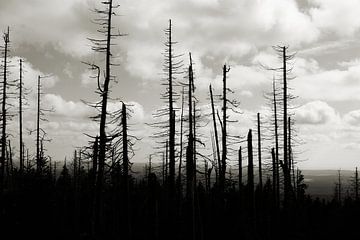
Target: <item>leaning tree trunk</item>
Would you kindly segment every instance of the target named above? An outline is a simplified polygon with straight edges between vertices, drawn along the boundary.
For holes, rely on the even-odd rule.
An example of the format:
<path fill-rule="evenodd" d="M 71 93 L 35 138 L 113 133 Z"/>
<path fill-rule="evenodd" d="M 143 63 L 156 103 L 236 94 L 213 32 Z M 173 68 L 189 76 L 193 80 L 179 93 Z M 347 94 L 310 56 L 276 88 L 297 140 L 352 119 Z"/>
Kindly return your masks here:
<path fill-rule="evenodd" d="M 213 96 L 212 87 L 213 86 L 209 85 L 210 95 L 211 100 L 212 114 L 212 118 L 213 120 L 215 140 L 217 157 L 218 165 L 218 172 L 222 173 L 221 172 L 221 160 L 220 153 L 219 142 L 217 128 L 215 113 L 215 110 Z M 217 184 L 219 184 L 218 181 Z"/>
<path fill-rule="evenodd" d="M 275 198 L 276 207 L 279 208 L 280 206 L 280 183 L 279 164 L 279 142 L 278 129 L 277 110 L 276 90 L 275 86 L 275 82 L 273 79 L 273 97 L 274 117 L 274 123 L 275 143 L 275 166 L 274 164 L 275 170 L 274 168 L 275 178 L 274 186 L 276 193 L 276 200 Z"/>

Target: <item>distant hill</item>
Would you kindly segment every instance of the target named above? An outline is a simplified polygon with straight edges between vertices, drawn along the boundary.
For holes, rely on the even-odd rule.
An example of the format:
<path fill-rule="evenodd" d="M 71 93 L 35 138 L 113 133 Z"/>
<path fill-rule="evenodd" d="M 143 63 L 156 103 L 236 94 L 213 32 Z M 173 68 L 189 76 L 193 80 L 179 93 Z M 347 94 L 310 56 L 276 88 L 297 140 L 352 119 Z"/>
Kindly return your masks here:
<path fill-rule="evenodd" d="M 335 184 L 338 180 L 338 170 L 301 170 L 305 178 L 305 182 L 308 186 L 306 193 L 314 197 L 329 199 L 333 197 Z M 349 190 L 351 176 L 354 176 L 354 171 L 345 170 L 341 170 L 341 176 L 343 187 L 343 191 L 344 197 L 348 188 Z M 132 167 L 132 175 L 136 178 L 142 177 L 144 173 L 145 163 L 134 163 Z M 161 165 L 154 163 L 152 167 L 153 167 L 154 171 L 160 173 L 161 171 Z M 235 179 L 237 175 L 236 171 L 233 172 Z M 244 168 L 244 182 L 245 180 L 246 173 Z"/>
<path fill-rule="evenodd" d="M 306 184 L 309 185 L 306 192 L 314 197 L 327 198 L 327 199 L 333 197 L 334 192 L 335 184 L 338 180 L 338 170 L 303 170 L 302 172 L 304 175 Z M 354 176 L 354 172 L 347 170 L 341 170 L 341 179 L 343 186 L 343 193 L 345 194 L 348 189 L 349 189 L 351 176 Z"/>

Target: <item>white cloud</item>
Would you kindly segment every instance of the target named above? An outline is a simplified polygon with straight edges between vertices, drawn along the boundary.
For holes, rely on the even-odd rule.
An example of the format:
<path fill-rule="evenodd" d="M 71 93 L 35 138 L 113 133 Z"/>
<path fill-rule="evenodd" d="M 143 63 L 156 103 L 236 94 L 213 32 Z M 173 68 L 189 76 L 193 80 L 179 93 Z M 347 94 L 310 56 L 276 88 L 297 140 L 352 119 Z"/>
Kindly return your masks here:
<path fill-rule="evenodd" d="M 360 20 L 358 17 L 358 10 L 360 7 L 360 2 L 357 0 L 348 0 L 344 1 L 332 0 L 312 0 L 311 2 L 316 5 L 315 7 L 310 10 L 310 14 L 313 20 L 314 24 L 324 31 L 335 33 L 341 35 L 350 36 L 357 32 L 360 26 Z"/>
<path fill-rule="evenodd" d="M 343 118 L 346 123 L 354 126 L 360 126 L 360 110 L 356 110 L 349 112 L 346 114 L 345 114 Z"/>
<path fill-rule="evenodd" d="M 81 102 L 67 101 L 63 99 L 60 95 L 52 94 L 45 94 L 43 98 L 44 107 L 45 109 L 49 109 L 53 108 L 54 112 L 49 114 L 51 115 L 55 115 L 59 117 L 74 118 L 80 118 L 82 119 L 87 118 L 93 115 L 94 115 L 94 110 L 90 107 Z"/>
<path fill-rule="evenodd" d="M 296 122 L 302 124 L 325 124 L 331 122 L 337 121 L 339 117 L 335 110 L 335 109 L 330 106 L 325 102 L 321 101 L 314 101 L 312 102 L 307 103 L 297 109 L 296 110 Z"/>
<path fill-rule="evenodd" d="M 344 101 L 349 100 L 360 99 L 360 90 L 358 87 L 360 83 L 360 78 L 358 77 L 360 74 L 360 66 L 351 66 L 344 70 L 335 69 L 333 70 L 325 70 L 317 72 L 316 73 L 303 76 L 298 76 L 298 78 L 294 80 L 294 84 L 293 84 L 296 94 L 302 98 L 311 99 L 327 100 L 332 101 Z"/>
<path fill-rule="evenodd" d="M 78 0 L 69 0 L 65 1 L 61 0 L 45 1 L 27 1 L 25 2 L 17 0 L 12 1 L 2 1 L 2 12 L 0 16 L 0 28 L 3 29 L 9 25 L 11 31 L 10 38 L 14 45 L 16 46 L 22 43 L 29 43 L 36 45 L 45 46 L 48 42 L 63 52 L 73 56 L 82 56 L 89 53 L 88 41 L 85 37 L 89 37 L 86 26 L 90 24 L 89 13 L 89 8 L 88 1 Z"/>

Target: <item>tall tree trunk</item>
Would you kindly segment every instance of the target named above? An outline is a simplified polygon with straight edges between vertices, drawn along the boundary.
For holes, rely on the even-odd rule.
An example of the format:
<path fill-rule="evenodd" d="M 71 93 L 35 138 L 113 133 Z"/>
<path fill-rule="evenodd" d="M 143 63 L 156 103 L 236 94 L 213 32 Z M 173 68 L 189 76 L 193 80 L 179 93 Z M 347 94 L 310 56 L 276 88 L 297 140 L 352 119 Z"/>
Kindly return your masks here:
<path fill-rule="evenodd" d="M 190 55 L 189 75 L 188 90 L 188 110 L 189 128 L 188 133 L 189 131 L 188 141 L 187 156 L 186 161 L 187 159 L 186 169 L 187 167 L 187 188 L 186 192 L 187 198 L 189 201 L 193 201 L 194 195 L 194 182 L 195 178 L 194 173 L 195 173 L 194 166 L 194 138 L 193 133 L 194 135 L 193 119 L 194 121 L 193 114 L 193 104 L 192 100 L 193 86 L 193 72 L 191 54 Z"/>
<path fill-rule="evenodd" d="M 20 174 L 23 174 L 24 167 L 23 148 L 23 135 L 22 116 L 22 106 L 23 94 L 22 89 L 23 91 L 22 69 L 22 65 L 23 61 L 24 60 L 20 59 L 20 69 L 19 88 L 19 146 L 20 154 L 19 152 L 20 158 Z"/>
<path fill-rule="evenodd" d="M 223 109 L 222 132 L 222 161 L 221 165 L 220 184 L 220 191 L 223 192 L 225 187 L 226 164 L 227 156 L 227 94 L 226 96 L 227 90 L 227 74 L 228 70 L 226 64 L 223 67 Z"/>
<path fill-rule="evenodd" d="M 278 129 L 277 110 L 276 90 L 275 84 L 275 80 L 273 80 L 273 97 L 274 117 L 274 122 L 275 142 L 275 171 L 276 177 L 275 175 L 276 181 L 274 184 L 275 189 L 276 193 L 276 200 L 277 208 L 281 207 L 280 206 L 280 182 L 279 163 L 279 140 Z"/>
<path fill-rule="evenodd" d="M 0 180 L 0 191 L 3 192 L 5 185 L 4 187 L 5 177 L 5 173 L 6 153 L 7 143 L 6 139 L 7 139 L 6 133 L 7 121 L 7 111 L 6 107 L 7 93 L 7 67 L 8 55 L 9 31 L 9 26 L 7 29 L 7 33 L 4 34 L 4 44 L 5 42 L 4 51 L 4 55 L 3 76 L 3 82 L 2 103 L 2 125 L 1 146 L 1 164 L 0 175 L 1 173 Z"/>
<path fill-rule="evenodd" d="M 106 27 L 105 27 L 107 31 L 105 53 L 106 51 L 105 64 L 105 77 L 102 90 L 101 97 L 102 95 L 101 108 L 100 122 L 99 131 L 99 145 L 98 166 L 98 170 L 96 186 L 96 234 L 99 235 L 103 231 L 102 210 L 102 196 L 104 180 L 104 170 L 106 158 L 106 149 L 107 141 L 106 128 L 107 110 L 107 106 L 109 91 L 109 86 L 111 77 L 110 73 L 111 65 L 111 45 L 112 33 L 111 35 L 113 9 L 112 0 L 109 0 L 108 4 L 107 21 Z"/>
<path fill-rule="evenodd" d="M 182 195 L 182 164 L 183 146 L 183 127 L 184 109 L 184 89 L 183 87 L 182 96 L 182 104 L 181 108 L 180 125 L 180 149 L 179 158 L 178 177 L 178 195 L 180 199 Z"/>
<path fill-rule="evenodd" d="M 289 154 L 288 147 L 288 122 L 287 97 L 288 99 L 287 92 L 287 64 L 286 47 L 282 47 L 283 65 L 283 138 L 284 164 L 284 198 L 285 196 L 284 202 L 285 206 L 288 206 L 290 200 L 291 194 L 291 175 L 290 173 L 291 165 L 289 161 L 288 154 Z"/>
<path fill-rule="evenodd" d="M 123 171 L 124 193 L 124 204 L 123 208 L 126 215 L 125 218 L 127 231 L 126 232 L 126 239 L 130 239 L 131 237 L 131 229 L 130 208 L 130 202 L 129 181 L 129 166 L 128 147 L 128 143 L 127 122 L 127 113 L 126 106 L 123 102 L 122 109 L 122 124 L 123 130 L 122 128 L 123 138 L 122 142 L 123 146 Z"/>
<path fill-rule="evenodd" d="M 252 136 L 252 130 L 250 129 L 248 133 L 247 139 L 248 157 L 248 176 L 247 187 L 248 191 L 249 205 L 250 213 L 253 214 L 254 212 L 255 205 L 254 202 L 254 174 L 253 155 Z"/>
<path fill-rule="evenodd" d="M 42 173 L 42 165 L 40 153 L 40 113 L 41 91 L 41 78 L 42 77 L 38 76 L 37 93 L 37 118 L 36 137 L 36 167 L 37 165 L 36 171 L 37 169 L 37 174 L 41 175 Z"/>
<path fill-rule="evenodd" d="M 168 54 L 169 66 L 168 71 L 169 71 L 168 75 L 169 79 L 169 128 L 170 126 L 169 133 L 169 179 L 170 197 L 173 197 L 175 193 L 175 111 L 173 107 L 173 67 L 172 58 L 173 60 L 172 51 L 172 29 L 171 20 L 169 20 L 169 45 Z"/>
<path fill-rule="evenodd" d="M 294 197 L 296 200 L 296 191 L 294 191 L 294 189 L 296 185 L 295 166 L 292 149 L 292 140 L 291 123 L 291 119 L 292 118 L 288 117 L 288 152 L 289 156 L 288 157 L 290 166 L 289 172 L 292 182 L 292 184 L 290 180 L 290 184 L 291 188 L 290 189 L 291 197 Z"/>
<path fill-rule="evenodd" d="M 196 105 L 194 100 L 193 103 L 193 129 L 194 135 L 193 133 L 194 138 L 193 145 L 194 143 L 193 151 L 194 155 L 193 160 L 193 169 L 194 173 L 193 174 L 194 178 L 193 182 L 194 186 L 194 190 L 196 191 L 197 185 L 197 158 L 196 141 L 197 143 L 196 136 Z"/>

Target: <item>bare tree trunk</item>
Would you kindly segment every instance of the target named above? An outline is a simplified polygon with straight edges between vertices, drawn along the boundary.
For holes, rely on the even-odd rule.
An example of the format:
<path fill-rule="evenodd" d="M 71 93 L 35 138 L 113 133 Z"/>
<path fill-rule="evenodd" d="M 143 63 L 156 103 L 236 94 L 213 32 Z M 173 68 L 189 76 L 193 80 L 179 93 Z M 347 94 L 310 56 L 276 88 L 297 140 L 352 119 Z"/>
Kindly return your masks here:
<path fill-rule="evenodd" d="M 193 173 L 194 178 L 193 182 L 194 186 L 194 191 L 196 191 L 197 185 L 197 157 L 196 142 L 197 144 L 196 135 L 196 105 L 194 100 L 193 103 L 193 120 L 194 118 L 193 123 L 194 140 L 193 143 L 194 144 L 193 151 L 194 155 L 193 160 L 193 167 L 194 175 Z"/>
<path fill-rule="evenodd" d="M 169 47 L 168 52 L 169 66 L 168 71 L 169 71 L 168 75 L 169 79 L 169 128 L 170 126 L 169 133 L 169 185 L 170 191 L 169 191 L 171 199 L 173 196 L 174 198 L 175 190 L 175 111 L 173 107 L 173 68 L 172 57 L 173 59 L 172 52 L 172 29 L 171 20 L 169 20 Z"/>
<path fill-rule="evenodd" d="M 248 191 L 249 205 L 250 212 L 253 216 L 255 206 L 254 201 L 254 174 L 253 155 L 252 136 L 252 130 L 250 129 L 248 133 L 247 139 L 248 157 L 248 176 L 247 187 Z"/>
<path fill-rule="evenodd" d="M 23 134 L 22 117 L 22 104 L 23 94 L 22 89 L 23 91 L 22 69 L 22 65 L 23 61 L 24 60 L 20 59 L 20 69 L 19 88 L 19 146 L 20 154 L 20 174 L 23 174 L 24 167 L 23 148 Z"/>
<path fill-rule="evenodd" d="M 40 76 L 38 76 L 37 93 L 37 118 L 36 137 L 36 156 L 37 172 L 40 176 L 42 173 L 42 165 L 40 155 L 40 109 L 41 93 Z"/>
<path fill-rule="evenodd" d="M 96 186 L 96 214 L 97 212 L 96 221 L 96 230 L 97 234 L 101 234 L 103 226 L 102 217 L 102 196 L 104 180 L 104 171 L 106 156 L 106 146 L 107 142 L 106 129 L 107 107 L 108 96 L 109 92 L 110 77 L 111 55 L 111 45 L 112 33 L 111 35 L 113 9 L 112 0 L 109 0 L 108 5 L 107 21 L 106 28 L 107 32 L 106 39 L 106 45 L 105 50 L 106 54 L 105 67 L 105 78 L 101 95 L 102 96 L 101 107 L 100 123 L 99 130 L 99 147 L 98 170 Z"/>
<path fill-rule="evenodd" d="M 276 193 L 276 205 L 278 209 L 280 206 L 280 183 L 279 164 L 279 142 L 278 129 L 277 110 L 276 90 L 275 85 L 275 80 L 273 80 L 273 100 L 274 114 L 274 118 L 275 138 L 275 175 L 276 173 L 275 179 L 274 186 Z"/>
<path fill-rule="evenodd" d="M 287 60 L 286 51 L 286 47 L 282 47 L 283 53 L 282 51 L 283 61 L 283 138 L 284 164 L 284 198 L 285 196 L 284 202 L 285 206 L 288 206 L 291 195 L 291 183 L 290 164 L 288 156 L 289 153 L 288 148 L 288 126 L 287 121 L 288 123 L 287 96 L 287 63 L 286 58 Z"/>
<path fill-rule="evenodd" d="M 180 151 L 178 173 L 178 195 L 180 199 L 182 195 L 182 164 L 183 146 L 183 126 L 184 108 L 184 89 L 183 87 L 182 96 L 182 104 L 181 108 L 180 125 Z"/>
<path fill-rule="evenodd" d="M 187 171 L 186 176 L 187 174 L 187 187 L 186 194 L 188 201 L 193 201 L 194 195 L 194 177 L 195 179 L 194 172 L 195 174 L 194 165 L 194 138 L 193 133 L 194 135 L 193 119 L 194 121 L 193 114 L 193 105 L 192 98 L 193 88 L 192 90 L 193 84 L 193 72 L 191 54 L 190 55 L 189 75 L 188 90 L 188 105 L 189 131 L 187 153 L 187 166 L 186 164 Z"/>
<path fill-rule="evenodd" d="M 293 155 L 292 148 L 292 140 L 291 135 L 292 137 L 291 126 L 291 119 L 292 118 L 288 117 L 288 148 L 289 158 L 288 156 L 290 167 L 289 172 L 290 176 L 292 179 L 292 184 L 290 180 L 291 189 L 291 193 L 290 191 L 291 197 L 295 198 L 296 200 L 296 191 L 294 191 L 295 186 L 296 186 L 295 167 Z"/>
<path fill-rule="evenodd" d="M 213 122 L 214 128 L 215 141 L 216 145 L 216 149 L 218 165 L 218 171 L 220 174 L 221 170 L 221 160 L 220 155 L 219 140 L 218 136 L 216 120 L 215 113 L 215 109 L 214 105 L 213 94 L 211 85 L 209 85 L 210 95 L 211 99 L 212 115 Z M 216 183 L 219 184 L 219 182 Z"/>
<path fill-rule="evenodd" d="M 223 67 L 223 109 L 222 132 L 222 158 L 220 180 L 220 191 L 223 192 L 225 187 L 226 164 L 227 156 L 227 94 L 226 96 L 227 90 L 227 73 L 229 70 L 225 64 Z"/>
<path fill-rule="evenodd" d="M 6 107 L 7 91 L 6 93 L 7 87 L 7 67 L 8 55 L 9 31 L 9 26 L 7 29 L 7 33 L 4 34 L 4 41 L 5 45 L 4 50 L 4 56 L 3 77 L 3 82 L 2 103 L 2 126 L 1 147 L 1 167 L 0 172 L 1 170 L 0 183 L 0 191 L 3 192 L 5 185 L 4 187 L 5 177 L 5 170 L 6 154 L 7 140 L 6 142 L 7 136 L 6 137 L 7 117 L 7 111 Z"/>
<path fill-rule="evenodd" d="M 126 215 L 125 218 L 127 231 L 126 232 L 126 239 L 131 239 L 131 231 L 132 233 L 130 210 L 130 203 L 129 182 L 129 165 L 128 148 L 128 144 L 127 123 L 127 115 L 126 106 L 123 102 L 122 109 L 122 123 L 123 131 L 122 129 L 123 137 L 123 142 L 122 140 L 123 148 L 123 170 L 124 192 L 124 204 L 123 208 Z"/>

